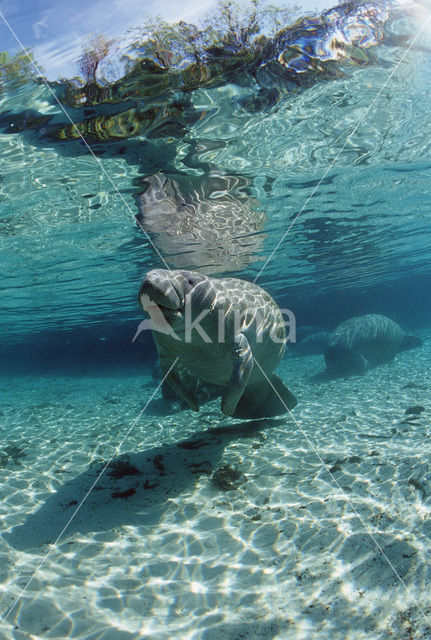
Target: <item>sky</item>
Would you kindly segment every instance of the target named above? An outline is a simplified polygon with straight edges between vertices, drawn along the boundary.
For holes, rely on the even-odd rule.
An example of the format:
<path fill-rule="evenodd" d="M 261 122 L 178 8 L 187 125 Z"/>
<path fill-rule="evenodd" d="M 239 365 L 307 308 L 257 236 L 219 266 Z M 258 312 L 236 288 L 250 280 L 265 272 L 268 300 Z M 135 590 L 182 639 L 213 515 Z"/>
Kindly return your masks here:
<path fill-rule="evenodd" d="M 4 16 L 21 43 L 34 51 L 36 60 L 42 65 L 45 75 L 52 80 L 61 76 L 71 77 L 77 74 L 77 61 L 84 43 L 89 35 L 104 34 L 108 39 L 125 37 L 127 30 L 137 26 L 151 16 L 162 15 L 165 20 L 174 22 L 180 20 L 195 22 L 215 5 L 214 0 L 164 0 L 162 5 L 158 0 L 0 0 L 0 11 Z M 7 51 L 12 54 L 20 50 L 20 45 L 0 16 L 0 51 Z M 305 0 L 286 4 L 299 4 L 303 12 L 325 9 L 338 4 L 338 0 Z"/>

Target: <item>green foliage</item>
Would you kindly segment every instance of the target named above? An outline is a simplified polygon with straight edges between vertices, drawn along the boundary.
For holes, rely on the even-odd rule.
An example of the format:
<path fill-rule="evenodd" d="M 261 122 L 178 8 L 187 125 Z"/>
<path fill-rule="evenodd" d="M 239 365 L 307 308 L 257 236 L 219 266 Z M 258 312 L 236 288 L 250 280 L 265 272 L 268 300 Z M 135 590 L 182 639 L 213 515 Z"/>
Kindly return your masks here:
<path fill-rule="evenodd" d="M 265 0 L 247 0 L 247 2 L 238 2 L 234 0 L 219 0 L 218 4 L 213 12 L 203 21 L 211 31 L 214 44 L 223 44 L 229 46 L 233 52 L 238 52 L 245 47 L 252 47 L 261 41 L 259 35 L 265 35 L 272 38 L 280 28 L 285 27 L 291 22 L 294 15 L 300 7 L 271 5 Z"/>
<path fill-rule="evenodd" d="M 249 0 L 248 4 L 240 4 L 232 0 L 221 0 L 215 10 L 206 20 L 207 25 L 211 32 L 213 43 L 216 46 L 228 46 L 231 52 L 237 53 L 247 46 L 252 45 L 254 37 L 261 31 L 262 25 L 262 13 L 263 9 L 261 0 Z"/>
<path fill-rule="evenodd" d="M 11 56 L 6 52 L 0 52 L 0 86 L 7 83 L 22 84 L 30 80 L 34 80 L 38 75 L 34 66 L 34 54 L 30 51 L 27 53 L 21 52 Z"/>
<path fill-rule="evenodd" d="M 180 66 L 182 61 L 189 61 L 200 62 L 203 49 L 210 43 L 206 29 L 199 29 L 196 25 L 182 21 L 172 24 L 167 22 L 159 15 L 144 22 L 140 27 L 141 35 L 133 42 L 132 47 L 144 56 L 153 58 L 163 67 L 168 69 L 174 66 Z"/>
<path fill-rule="evenodd" d="M 182 21 L 172 24 L 167 22 L 160 16 L 148 20 L 139 27 L 137 36 L 132 46 L 142 57 L 150 57 L 165 69 L 180 68 L 191 63 L 207 63 L 216 58 L 255 52 L 262 46 L 262 35 L 271 36 L 291 22 L 296 9 L 285 6 L 278 7 L 263 0 L 250 0 L 240 3 L 233 0 L 219 0 L 217 7 L 202 20 L 202 27 Z"/>

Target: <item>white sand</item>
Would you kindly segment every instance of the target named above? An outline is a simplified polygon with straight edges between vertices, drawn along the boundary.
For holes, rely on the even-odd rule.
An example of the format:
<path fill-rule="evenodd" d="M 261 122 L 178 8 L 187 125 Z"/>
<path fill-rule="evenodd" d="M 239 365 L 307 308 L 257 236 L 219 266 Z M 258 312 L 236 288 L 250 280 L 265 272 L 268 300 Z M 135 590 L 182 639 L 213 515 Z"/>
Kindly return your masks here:
<path fill-rule="evenodd" d="M 0 612 L 5 615 L 42 561 L 43 565 L 0 630 L 0 638 L 63 638 L 118 640 L 134 638 L 216 640 L 287 638 L 345 640 L 431 638 L 431 461 L 431 375 L 429 369 L 431 346 L 430 340 L 420 349 L 398 355 L 395 361 L 360 376 L 334 381 L 313 381 L 309 378 L 324 368 L 322 356 L 285 360 L 280 372 L 300 401 L 293 413 L 301 429 L 289 418 L 238 425 L 222 416 L 216 402 L 205 406 L 198 415 L 188 411 L 165 416 L 151 406 L 131 431 L 121 450 L 121 459 L 127 458 L 141 473 L 117 479 L 105 473 L 54 548 L 49 547 L 69 520 L 103 464 L 115 451 L 155 387 L 151 378 L 131 376 L 88 378 L 1 379 L 0 504 Z M 237 489 L 223 491 L 210 480 L 211 471 L 230 463 L 244 474 Z M 406 407 L 421 404 L 426 410 L 417 416 L 405 416 Z M 136 493 L 127 498 L 112 498 L 111 493 L 134 488 Z M 332 470 L 332 478 L 319 458 Z"/>

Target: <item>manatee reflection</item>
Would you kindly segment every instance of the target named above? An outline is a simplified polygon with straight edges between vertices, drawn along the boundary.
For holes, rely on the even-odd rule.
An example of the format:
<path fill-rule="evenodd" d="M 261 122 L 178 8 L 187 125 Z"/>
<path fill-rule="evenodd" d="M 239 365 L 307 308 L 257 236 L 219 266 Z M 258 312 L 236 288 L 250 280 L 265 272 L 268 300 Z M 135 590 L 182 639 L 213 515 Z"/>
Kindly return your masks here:
<path fill-rule="evenodd" d="M 246 195 L 242 190 L 249 182 L 244 178 L 215 174 L 197 178 L 180 176 L 175 180 L 162 173 L 149 176 L 144 180 L 148 185 L 147 191 L 136 197 L 139 213 L 136 217 L 139 224 L 150 236 L 157 248 L 167 259 L 172 268 L 197 269 L 207 274 L 239 270 L 256 261 L 265 236 L 262 232 L 267 214 L 258 209 L 258 202 Z"/>

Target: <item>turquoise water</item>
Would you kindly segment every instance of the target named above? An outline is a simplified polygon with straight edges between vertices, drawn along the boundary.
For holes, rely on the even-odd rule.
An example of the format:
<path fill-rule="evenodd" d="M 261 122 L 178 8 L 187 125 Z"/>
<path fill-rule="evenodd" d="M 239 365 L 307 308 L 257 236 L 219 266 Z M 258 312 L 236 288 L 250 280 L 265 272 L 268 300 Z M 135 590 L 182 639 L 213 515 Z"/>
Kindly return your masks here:
<path fill-rule="evenodd" d="M 321 30 L 322 18 L 301 28 L 285 50 L 297 52 L 288 65 L 281 54 L 187 91 L 177 84 L 159 91 L 137 81 L 127 99 L 130 77 L 94 100 L 67 83 L 0 83 L 1 395 L 0 608 L 3 620 L 0 638 L 190 638 L 194 639 L 279 638 L 431 638 L 429 582 L 430 453 L 431 191 L 431 24 L 425 3 L 345 4 Z M 143 315 L 136 301 L 145 272 L 165 265 L 193 269 L 218 277 L 231 276 L 254 280 L 296 316 L 298 332 L 332 331 L 345 318 L 368 313 L 383 313 L 425 340 L 422 346 L 362 375 L 330 381 L 321 375 L 325 365 L 322 353 L 297 358 L 290 348 L 278 371 L 299 400 L 292 416 L 242 423 L 221 415 L 218 400 L 205 405 L 198 415 L 162 398 L 152 371 L 157 355 L 149 332 L 132 342 Z M 166 180 L 169 195 L 161 198 L 147 187 L 153 175 Z M 116 478 L 112 463 L 126 460 L 138 471 Z M 94 156 L 74 132 L 56 97 L 81 131 Z M 220 481 L 226 466 L 239 472 L 234 480 Z M 178 202 L 191 206 L 191 217 L 181 218 Z M 404 412 L 413 406 L 423 407 L 417 415 Z M 140 212 L 145 234 L 134 217 Z M 133 490 L 117 500 L 112 495 Z"/>

